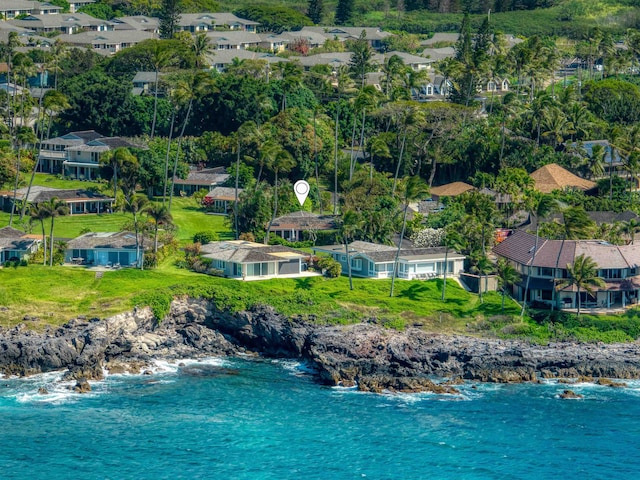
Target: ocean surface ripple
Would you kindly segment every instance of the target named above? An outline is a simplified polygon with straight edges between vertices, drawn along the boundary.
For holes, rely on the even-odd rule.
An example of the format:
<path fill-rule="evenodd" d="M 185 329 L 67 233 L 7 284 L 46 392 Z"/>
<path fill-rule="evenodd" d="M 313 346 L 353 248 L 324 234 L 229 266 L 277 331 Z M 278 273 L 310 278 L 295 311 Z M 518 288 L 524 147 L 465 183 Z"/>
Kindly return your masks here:
<path fill-rule="evenodd" d="M 364 479 L 544 479 L 548 478 L 623 479 L 640 477 L 640 382 L 631 382 L 623 390 L 583 383 L 568 387 L 585 397 L 579 400 L 562 400 L 557 397 L 567 386 L 554 383 L 513 385 L 467 384 L 460 387 L 461 395 L 381 395 L 360 393 L 353 389 L 318 386 L 307 367 L 296 362 L 242 359 L 213 359 L 180 365 L 158 362 L 153 375 L 114 375 L 92 384 L 92 393 L 82 395 L 69 392 L 59 374 L 46 374 L 24 379 L 0 378 L 0 479 L 12 479 Z M 49 394 L 37 394 L 39 387 L 47 388 Z"/>

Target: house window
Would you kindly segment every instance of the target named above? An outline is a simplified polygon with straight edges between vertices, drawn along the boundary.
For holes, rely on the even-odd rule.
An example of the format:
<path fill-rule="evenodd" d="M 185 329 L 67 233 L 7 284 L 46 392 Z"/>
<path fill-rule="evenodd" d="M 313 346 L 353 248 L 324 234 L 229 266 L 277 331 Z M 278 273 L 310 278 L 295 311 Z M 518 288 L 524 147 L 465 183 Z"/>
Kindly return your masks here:
<path fill-rule="evenodd" d="M 346 255 L 340 255 L 340 261 L 345 262 L 346 262 Z"/>
<path fill-rule="evenodd" d="M 552 291 L 550 290 L 541 290 L 541 298 L 544 300 L 552 300 Z"/>
<path fill-rule="evenodd" d="M 433 95 L 433 87 L 432 85 L 428 85 L 426 88 L 426 95 Z"/>
<path fill-rule="evenodd" d="M 352 269 L 360 271 L 361 269 L 362 271 L 362 259 L 358 258 L 356 259 L 352 259 Z"/>
<path fill-rule="evenodd" d="M 552 277 L 553 275 L 553 269 L 551 268 L 543 267 L 539 267 L 538 270 L 538 274 L 539 276 Z"/>

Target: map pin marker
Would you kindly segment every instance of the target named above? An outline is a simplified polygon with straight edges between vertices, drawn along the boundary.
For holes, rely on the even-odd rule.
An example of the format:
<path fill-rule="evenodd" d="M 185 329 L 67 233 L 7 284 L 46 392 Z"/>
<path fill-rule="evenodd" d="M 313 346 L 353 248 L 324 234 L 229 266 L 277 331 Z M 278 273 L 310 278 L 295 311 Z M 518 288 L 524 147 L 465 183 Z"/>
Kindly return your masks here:
<path fill-rule="evenodd" d="M 294 191 L 299 202 L 302 207 L 310 191 L 310 187 L 308 183 L 304 180 L 298 180 L 294 185 Z"/>

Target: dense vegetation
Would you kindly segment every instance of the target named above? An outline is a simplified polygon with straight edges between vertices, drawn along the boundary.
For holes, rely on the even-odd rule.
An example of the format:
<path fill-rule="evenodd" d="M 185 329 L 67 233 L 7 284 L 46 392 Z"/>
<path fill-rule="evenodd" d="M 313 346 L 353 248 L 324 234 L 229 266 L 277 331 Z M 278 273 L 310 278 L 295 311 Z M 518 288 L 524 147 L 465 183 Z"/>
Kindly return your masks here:
<path fill-rule="evenodd" d="M 640 174 L 640 91 L 636 81 L 640 36 L 631 30 L 624 39 L 627 48 L 617 48 L 611 28 L 593 28 L 579 41 L 556 40 L 534 35 L 509 49 L 497 26 L 501 14 L 450 17 L 462 34 L 455 46 L 455 57 L 438 62 L 435 69 L 448 92 L 439 101 L 421 102 L 421 89 L 431 81 L 426 70 L 415 71 L 398 56 L 388 56 L 382 64 L 376 64 L 366 38 L 323 46 L 350 51 L 351 64 L 333 69 L 322 64 L 305 71 L 288 51 L 289 62 L 269 64 L 262 60 L 237 60 L 222 74 L 202 68 L 213 53 L 207 37 L 178 33 L 165 40 L 148 40 L 108 58 L 56 44 L 50 51 L 19 52 L 14 35 L 2 47 L 2 57 L 12 65 L 11 80 L 24 86 L 40 65 L 49 72 L 51 90 L 39 102 L 26 93 L 12 97 L 0 91 L 3 139 L 0 145 L 0 184 L 10 189 L 28 185 L 37 160 L 33 149 L 39 139 L 76 130 L 94 129 L 106 135 L 133 137 L 141 147 L 107 157 L 102 168 L 103 181 L 91 188 L 116 191 L 116 213 L 106 218 L 70 222 L 62 210 L 41 220 L 37 211 L 0 215 L 1 221 L 37 231 L 54 221 L 59 235 L 71 237 L 86 230 L 124 228 L 160 236 L 164 245 L 190 244 L 195 234 L 210 229 L 223 238 L 236 237 L 263 241 L 273 217 L 300 209 L 290 185 L 305 177 L 313 187 L 304 208 L 317 212 L 341 214 L 340 229 L 325 241 L 364 240 L 390 244 L 400 232 L 415 238 L 426 226 L 442 230 L 438 242 L 469 255 L 469 268 L 480 275 L 498 272 L 504 293 L 517 280 L 488 259 L 496 227 L 512 227 L 521 212 L 535 212 L 542 198 L 551 198 L 555 209 L 576 220 L 577 229 L 551 221 L 539 223 L 539 234 L 548 238 L 602 238 L 617 244 L 632 241 L 638 225 L 596 225 L 585 218 L 587 210 L 640 211 L 635 185 Z M 376 305 L 373 315 L 389 326 L 433 318 L 436 311 L 449 312 L 449 323 L 474 318 L 474 330 L 549 339 L 549 324 L 555 325 L 554 335 L 576 336 L 608 329 L 597 322 L 577 326 L 554 317 L 540 319 L 542 324 L 497 316 L 502 298 L 492 295 L 478 305 L 475 297 L 457 289 L 447 290 L 452 298 L 438 301 L 439 282 L 402 284 L 388 304 L 380 299 L 387 283 L 355 282 L 361 304 Z M 341 297 L 344 283 L 318 280 L 311 294 L 294 282 L 234 287 L 233 305 L 252 306 L 268 293 L 284 313 L 309 300 L 318 313 L 337 312 L 321 320 L 350 320 L 358 302 Z M 200 225 L 204 209 L 193 199 L 171 198 L 173 172 L 184 179 L 188 166 L 224 166 L 231 176 L 226 186 L 243 188 L 238 208 L 227 216 L 226 223 Z M 511 202 L 498 206 L 490 195 L 472 192 L 447 202 L 443 211 L 425 217 L 403 215 L 410 203 L 427 198 L 426 187 L 459 180 L 509 195 Z M 528 173 L 552 161 L 599 183 L 599 196 L 570 191 L 547 196 L 534 192 Z M 203 277 L 174 268 L 175 250 L 155 253 L 148 265 L 160 269 L 146 274 L 154 279 L 137 301 L 162 308 L 177 281 L 167 277 L 155 285 L 156 273 L 168 268 L 197 291 Z M 158 87 L 147 95 L 133 96 L 131 80 L 138 70 L 158 73 Z M 161 2 L 98 2 L 124 13 L 156 13 Z M 545 9 L 518 13 L 543 16 L 567 6 L 569 2 L 528 2 Z M 387 46 L 415 51 L 420 38 L 404 33 Z M 411 19 L 431 15 L 406 11 L 382 19 L 412 28 Z M 612 149 L 583 150 L 582 141 L 608 139 Z M 356 2 L 347 23 L 376 14 Z M 271 15 L 270 6 L 234 6 L 254 15 Z M 611 338 L 636 337 L 633 322 L 611 334 Z M 634 7 L 633 2 L 599 2 L 617 12 Z M 486 91 L 488 83 L 508 81 L 509 91 Z M 132 297 L 114 291 L 114 305 L 121 309 Z M 379 89 L 365 82 L 368 72 L 380 72 Z M 561 61 L 576 58 L 579 68 L 561 71 Z M 608 153 L 620 158 L 620 169 L 607 168 Z M 290 2 L 302 24 L 309 23 L 300 14 L 303 4 Z M 591 10 L 575 9 L 576 26 Z M 201 9 L 201 3 L 191 2 L 182 11 Z M 139 279 L 140 271 L 114 275 Z M 323 19 L 330 19 L 328 1 Z M 6 291 L 0 304 L 11 301 Z M 507 316 L 516 313 L 507 303 Z M 486 8 L 477 1 L 472 10 Z M 90 306 L 103 309 L 93 298 Z M 415 27 L 421 34 L 434 31 Z M 412 302 L 400 302 L 405 294 Z"/>

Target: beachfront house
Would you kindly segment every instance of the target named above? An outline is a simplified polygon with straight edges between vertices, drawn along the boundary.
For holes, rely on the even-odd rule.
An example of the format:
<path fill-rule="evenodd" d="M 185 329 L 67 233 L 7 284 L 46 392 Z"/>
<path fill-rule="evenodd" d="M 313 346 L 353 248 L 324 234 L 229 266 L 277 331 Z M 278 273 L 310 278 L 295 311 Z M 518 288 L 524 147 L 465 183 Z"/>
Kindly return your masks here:
<path fill-rule="evenodd" d="M 38 205 L 56 198 L 66 203 L 69 209 L 69 215 L 93 213 L 93 214 L 106 213 L 110 213 L 114 202 L 114 198 L 90 190 L 78 189 L 59 189 L 33 185 L 27 198 L 27 187 L 19 188 L 16 193 L 16 202 L 21 202 L 25 201 L 31 205 Z M 14 200 L 14 191 L 0 191 L 0 209 L 10 213 Z"/>
<path fill-rule="evenodd" d="M 219 271 L 222 276 L 230 278 L 249 280 L 263 279 L 281 277 L 295 277 L 313 275 L 306 270 L 308 254 L 304 252 L 280 245 L 269 245 L 241 240 L 212 242 L 201 246 L 201 256 L 212 261 L 211 266 Z"/>
<path fill-rule="evenodd" d="M 271 232 L 284 239 L 291 242 L 302 241 L 311 237 L 321 231 L 331 231 L 337 229 L 336 216 L 332 215 L 323 215 L 305 211 L 297 211 L 275 218 L 271 227 Z"/>
<path fill-rule="evenodd" d="M 576 287 L 569 287 L 553 292 L 555 279 L 561 281 L 569 277 L 567 264 L 574 264 L 576 258 L 581 255 L 592 258 L 598 266 L 598 276 L 604 280 L 606 286 L 597 288 L 593 295 L 583 290 L 580 292 L 582 308 L 623 308 L 631 304 L 636 304 L 640 291 L 640 245 L 615 245 L 599 240 L 552 240 L 538 238 L 536 255 L 536 237 L 523 231 L 517 231 L 492 249 L 497 256 L 507 259 L 517 269 L 521 276 L 521 281 L 513 287 L 513 297 L 520 301 L 525 300 L 533 306 L 550 308 L 555 300 L 555 308 L 578 308 L 578 293 Z M 525 298 L 527 276 L 530 276 L 529 289 Z"/>
<path fill-rule="evenodd" d="M 29 236 L 23 232 L 14 228 L 8 226 L 0 229 L 0 266 L 8 261 L 21 260 L 38 250 L 40 241 Z"/>
<path fill-rule="evenodd" d="M 125 231 L 123 232 L 111 232 L 87 233 L 69 241 L 65 250 L 65 264 L 95 266 L 102 266 L 115 268 L 124 267 L 136 267 L 142 259 L 142 250 L 150 248 L 153 243 L 149 240 L 142 242 L 144 246 L 136 243 L 135 233 Z"/>
<path fill-rule="evenodd" d="M 431 248 L 401 248 L 398 260 L 398 267 L 397 278 L 412 280 L 413 279 L 429 279 L 441 276 L 446 272 L 448 276 L 458 274 L 463 270 L 465 256 L 454 251 L 445 252 L 445 247 L 435 247 Z M 397 253 L 397 247 L 361 241 L 354 241 L 349 244 L 349 256 L 351 260 L 352 276 L 371 278 L 391 278 L 393 274 L 395 261 Z M 345 244 L 313 247 L 314 254 L 328 254 L 342 265 L 343 274 L 348 271 L 347 258 Z"/>

